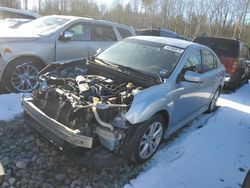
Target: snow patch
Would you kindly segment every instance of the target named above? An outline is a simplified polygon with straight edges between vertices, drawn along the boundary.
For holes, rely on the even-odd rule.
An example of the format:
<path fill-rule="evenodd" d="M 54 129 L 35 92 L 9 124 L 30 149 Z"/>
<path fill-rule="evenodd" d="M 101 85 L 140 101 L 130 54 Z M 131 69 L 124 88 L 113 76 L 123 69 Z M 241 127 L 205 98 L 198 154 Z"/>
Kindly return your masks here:
<path fill-rule="evenodd" d="M 190 127 L 186 128 L 182 133 L 159 150 L 154 157 L 149 161 L 144 170 L 137 178 L 130 181 L 131 182 L 123 187 L 128 188 L 135 188 L 139 187 L 148 188 L 164 188 L 168 187 L 175 188 L 196 188 L 200 187 L 207 188 L 236 187 L 240 187 L 250 166 L 250 97 L 250 83 L 242 87 L 233 94 L 222 94 L 219 99 L 217 105 L 221 106 L 217 111 L 212 114 L 205 114 L 195 119 Z"/>
<path fill-rule="evenodd" d="M 4 94 L 0 95 L 0 121 L 3 120 L 10 120 L 14 118 L 16 116 L 22 112 L 23 112 L 23 110 L 21 106 L 21 102 L 20 101 L 22 94 L 18 94 L 13 93 L 9 94 Z M 25 94 L 25 96 L 29 96 L 31 94 Z"/>

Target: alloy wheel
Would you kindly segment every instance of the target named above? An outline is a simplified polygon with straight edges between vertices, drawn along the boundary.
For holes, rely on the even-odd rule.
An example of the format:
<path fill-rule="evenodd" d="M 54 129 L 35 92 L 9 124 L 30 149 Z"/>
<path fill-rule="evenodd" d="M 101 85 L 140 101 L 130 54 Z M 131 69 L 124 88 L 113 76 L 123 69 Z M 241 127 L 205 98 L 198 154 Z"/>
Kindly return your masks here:
<path fill-rule="evenodd" d="M 153 122 L 146 130 L 144 133 L 142 138 L 140 142 L 139 151 L 140 158 L 145 159 L 149 158 L 157 149 L 160 143 L 163 132 L 163 126 L 161 122 Z"/>
<path fill-rule="evenodd" d="M 12 85 L 17 91 L 22 92 L 29 92 L 36 88 L 38 84 L 38 70 L 33 64 L 32 66 L 32 62 L 28 63 L 27 63 L 17 66 L 13 72 L 12 71 L 11 79 L 11 83 Z"/>

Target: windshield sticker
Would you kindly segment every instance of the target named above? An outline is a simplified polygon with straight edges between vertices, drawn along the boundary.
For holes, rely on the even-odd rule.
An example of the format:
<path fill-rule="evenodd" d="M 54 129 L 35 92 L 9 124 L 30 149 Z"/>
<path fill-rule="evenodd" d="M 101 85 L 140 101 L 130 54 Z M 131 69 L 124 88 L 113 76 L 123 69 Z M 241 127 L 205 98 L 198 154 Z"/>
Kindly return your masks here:
<path fill-rule="evenodd" d="M 182 49 L 170 46 L 166 46 L 164 47 L 163 48 L 163 49 L 168 50 L 179 53 L 181 53 L 185 50 Z"/>

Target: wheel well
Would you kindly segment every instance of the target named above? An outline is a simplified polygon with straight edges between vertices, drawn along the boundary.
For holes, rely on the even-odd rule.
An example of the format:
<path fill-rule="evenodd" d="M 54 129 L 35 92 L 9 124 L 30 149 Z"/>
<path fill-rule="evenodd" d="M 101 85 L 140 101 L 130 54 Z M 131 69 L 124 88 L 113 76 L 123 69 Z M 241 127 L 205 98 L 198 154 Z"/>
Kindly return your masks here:
<path fill-rule="evenodd" d="M 36 60 L 36 63 L 40 64 L 42 66 L 46 66 L 46 64 L 41 58 L 34 56 L 19 56 L 21 57 L 17 57 L 9 62 L 7 66 L 18 60 L 22 59 L 26 59 L 27 58 Z"/>
<path fill-rule="evenodd" d="M 33 56 L 18 56 L 20 57 L 16 57 L 16 58 L 11 60 L 6 66 L 4 69 L 3 73 L 2 78 L 5 78 L 5 76 L 7 73 L 9 69 L 9 67 L 11 67 L 13 63 L 14 63 L 18 60 L 27 58 L 36 60 L 36 64 L 37 62 L 40 66 L 45 67 L 46 65 L 46 63 L 44 61 L 37 57 Z"/>
<path fill-rule="evenodd" d="M 161 116 L 165 121 L 166 122 L 166 126 L 168 126 L 169 122 L 169 114 L 166 110 L 162 110 L 156 113 L 156 114 Z"/>
<path fill-rule="evenodd" d="M 221 92 L 223 88 L 222 85 L 219 85 L 218 89 L 221 91 L 219 92 Z"/>

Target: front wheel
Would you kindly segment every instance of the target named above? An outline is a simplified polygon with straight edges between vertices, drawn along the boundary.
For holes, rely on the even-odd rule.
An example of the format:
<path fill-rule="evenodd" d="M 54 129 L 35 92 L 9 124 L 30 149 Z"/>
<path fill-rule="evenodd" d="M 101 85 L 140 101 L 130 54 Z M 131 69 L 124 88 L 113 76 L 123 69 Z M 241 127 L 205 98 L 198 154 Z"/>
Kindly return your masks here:
<path fill-rule="evenodd" d="M 8 67 L 5 80 L 6 86 L 5 86 L 9 91 L 20 92 L 29 92 L 36 88 L 38 85 L 38 74 L 39 72 L 43 67 L 39 61 L 35 59 L 31 58 L 23 58 L 15 60 L 9 67 Z"/>
<path fill-rule="evenodd" d="M 131 127 L 129 131 L 124 144 L 124 148 L 123 152 L 126 158 L 135 163 L 139 163 L 144 162 L 152 157 L 157 150 L 160 144 L 163 134 L 164 129 L 165 121 L 161 116 L 157 115 L 151 118 L 151 120 L 141 125 L 134 125 L 137 127 Z"/>

